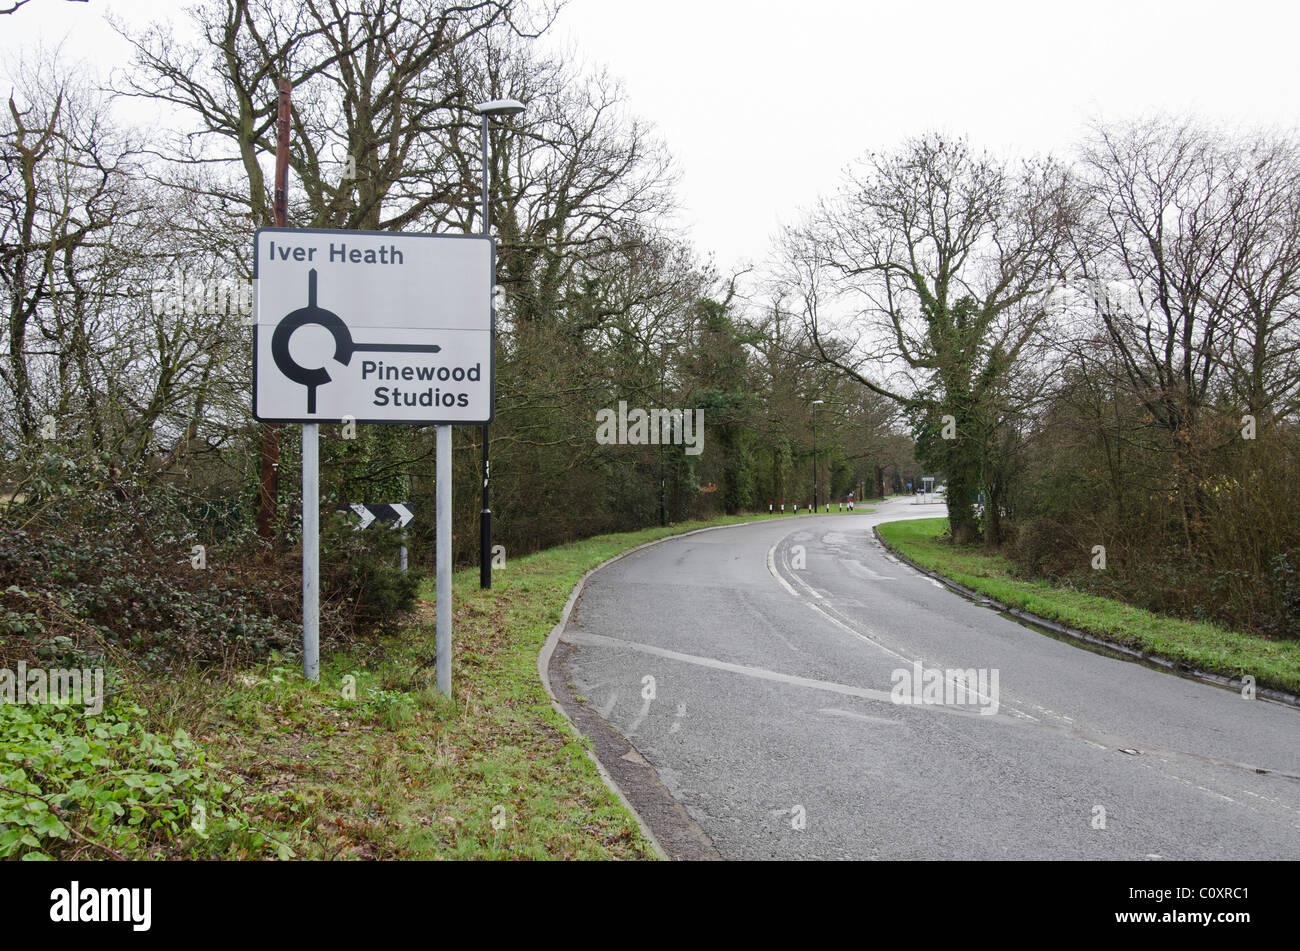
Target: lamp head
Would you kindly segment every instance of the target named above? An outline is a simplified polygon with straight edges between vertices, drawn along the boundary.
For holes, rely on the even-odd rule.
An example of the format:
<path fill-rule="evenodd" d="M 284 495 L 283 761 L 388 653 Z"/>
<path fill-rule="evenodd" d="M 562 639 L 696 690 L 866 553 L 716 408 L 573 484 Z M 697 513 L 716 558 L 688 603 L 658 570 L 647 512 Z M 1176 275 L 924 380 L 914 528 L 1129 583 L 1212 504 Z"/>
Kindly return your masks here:
<path fill-rule="evenodd" d="M 481 103 L 475 106 L 475 111 L 481 115 L 494 118 L 510 116 L 524 112 L 526 108 L 525 104 L 515 99 L 500 99 Z"/>

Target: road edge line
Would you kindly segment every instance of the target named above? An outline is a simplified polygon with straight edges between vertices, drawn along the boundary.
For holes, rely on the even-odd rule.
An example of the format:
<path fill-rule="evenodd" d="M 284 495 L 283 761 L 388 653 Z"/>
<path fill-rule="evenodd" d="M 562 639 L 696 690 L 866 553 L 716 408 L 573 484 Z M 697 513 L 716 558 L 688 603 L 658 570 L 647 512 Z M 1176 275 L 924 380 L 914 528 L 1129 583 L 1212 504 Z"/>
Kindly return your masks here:
<path fill-rule="evenodd" d="M 562 715 L 575 736 L 591 741 L 558 699 L 550 681 L 550 665 L 555 649 L 588 580 L 597 572 L 626 557 L 664 542 L 706 532 L 768 523 L 777 520 L 770 518 L 718 526 L 712 526 L 681 533 L 669 535 L 635 546 L 608 559 L 586 572 L 579 580 L 569 595 L 558 621 L 553 627 L 539 652 L 537 664 L 539 677 L 554 709 Z M 633 818 L 642 834 L 655 850 L 660 859 L 672 859 L 622 789 L 596 754 L 593 747 L 589 745 L 584 750 L 595 765 L 602 780 Z"/>
<path fill-rule="evenodd" d="M 888 543 L 880 534 L 877 525 L 872 528 L 874 537 L 883 548 L 913 569 L 937 581 L 968 600 L 1010 615 L 1026 623 L 1069 638 L 1120 653 L 1126 661 L 1153 664 L 1163 672 L 1239 693 L 1246 684 L 1242 680 L 1202 670 L 1153 652 L 1133 648 L 1100 635 L 1084 631 L 1005 603 L 967 587 L 933 570 L 919 564 Z M 1290 706 L 1300 708 L 1300 696 L 1276 688 L 1255 685 L 1256 697 Z"/>

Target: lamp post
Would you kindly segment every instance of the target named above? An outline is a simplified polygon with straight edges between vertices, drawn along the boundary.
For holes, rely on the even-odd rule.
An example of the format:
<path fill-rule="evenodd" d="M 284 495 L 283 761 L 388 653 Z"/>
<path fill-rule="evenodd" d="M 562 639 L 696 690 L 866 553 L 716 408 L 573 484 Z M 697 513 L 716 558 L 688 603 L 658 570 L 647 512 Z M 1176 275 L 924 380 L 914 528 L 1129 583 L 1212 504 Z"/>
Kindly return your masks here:
<path fill-rule="evenodd" d="M 664 448 L 662 436 L 662 415 L 659 417 L 661 421 L 659 460 L 660 458 L 660 493 L 659 504 L 660 526 L 666 526 L 666 480 L 664 462 Z M 661 381 L 659 397 L 660 410 L 664 409 L 663 405 L 666 379 L 667 353 L 669 347 L 677 345 L 678 341 L 674 339 L 666 339 L 663 343 L 661 365 Z"/>
<path fill-rule="evenodd" d="M 815 515 L 819 511 L 819 506 L 818 469 L 816 425 L 817 411 L 817 407 L 824 404 L 824 400 L 817 399 L 812 402 L 813 447 L 814 479 L 814 506 L 813 511 Z"/>
<path fill-rule="evenodd" d="M 523 112 L 526 108 L 524 104 L 515 99 L 499 99 L 478 104 L 475 108 L 481 119 L 481 234 L 487 237 L 490 233 L 489 184 L 489 127 L 492 118 L 513 116 Z M 480 516 L 480 587 L 484 590 L 491 589 L 491 514 L 489 500 L 490 470 L 489 425 L 482 425 L 482 505 Z M 493 311 L 493 323 L 495 327 L 495 293 L 491 295 Z"/>

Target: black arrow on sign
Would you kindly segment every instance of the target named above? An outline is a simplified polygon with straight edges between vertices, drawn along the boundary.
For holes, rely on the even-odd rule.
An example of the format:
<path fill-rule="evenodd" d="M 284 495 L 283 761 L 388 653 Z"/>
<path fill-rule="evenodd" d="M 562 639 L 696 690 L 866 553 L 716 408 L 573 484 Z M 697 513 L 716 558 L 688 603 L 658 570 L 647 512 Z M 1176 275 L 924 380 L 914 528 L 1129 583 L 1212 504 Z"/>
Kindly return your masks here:
<path fill-rule="evenodd" d="M 398 528 L 403 528 L 410 524 L 413 519 L 413 514 L 409 503 L 367 505 L 357 504 L 337 507 L 339 512 L 357 515 L 362 520 L 357 530 L 364 530 L 374 523 L 379 522 Z"/>

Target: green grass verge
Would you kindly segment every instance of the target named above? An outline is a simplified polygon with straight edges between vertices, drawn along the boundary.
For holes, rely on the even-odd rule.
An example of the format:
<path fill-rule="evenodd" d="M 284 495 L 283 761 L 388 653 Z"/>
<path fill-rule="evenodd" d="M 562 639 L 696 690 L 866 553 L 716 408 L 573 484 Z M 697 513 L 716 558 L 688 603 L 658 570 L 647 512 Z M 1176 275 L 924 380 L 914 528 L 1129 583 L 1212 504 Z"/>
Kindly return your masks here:
<path fill-rule="evenodd" d="M 973 546 L 956 547 L 940 537 L 948 530 L 947 518 L 935 518 L 884 523 L 877 528 L 885 542 L 917 563 L 967 587 L 1013 606 L 1130 647 L 1141 649 L 1212 672 L 1235 677 L 1254 675 L 1257 684 L 1300 694 L 1300 642 L 1271 640 L 1205 623 L 1163 616 L 1125 603 L 1036 580 L 1017 578 L 1015 566 L 1009 559 Z"/>
<path fill-rule="evenodd" d="M 492 591 L 479 590 L 477 568 L 458 572 L 454 578 L 453 699 L 441 698 L 433 688 L 434 625 L 432 581 L 425 587 L 421 621 L 372 650 L 327 658 L 319 685 L 310 685 L 293 669 L 269 668 L 245 679 L 247 684 L 224 701 L 197 732 L 199 741 L 252 793 L 278 804 L 257 827 L 274 840 L 289 842 L 296 857 L 402 859 L 464 858 L 651 859 L 654 853 L 629 814 L 605 786 L 587 753 L 589 746 L 552 707 L 537 674 L 537 656 L 580 577 L 598 564 L 636 545 L 699 528 L 766 519 L 766 514 L 730 517 L 593 538 L 512 560 L 495 572 Z M 292 813 L 279 804 L 278 792 L 292 792 L 302 807 Z"/>
<path fill-rule="evenodd" d="M 479 591 L 476 568 L 455 575 L 453 698 L 444 698 L 434 690 L 434 591 L 427 583 L 416 620 L 390 637 L 324 658 L 319 684 L 309 683 L 285 660 L 250 671 L 191 671 L 164 678 L 123 671 L 122 694 L 98 717 L 69 706 L 0 707 L 0 858 L 283 859 L 646 859 L 654 854 L 630 815 L 604 784 L 588 755 L 589 746 L 552 707 L 537 674 L 537 656 L 578 579 L 598 564 L 636 545 L 698 528 L 767 519 L 768 515 L 739 516 L 597 537 L 511 561 L 495 573 L 491 592 Z"/>

